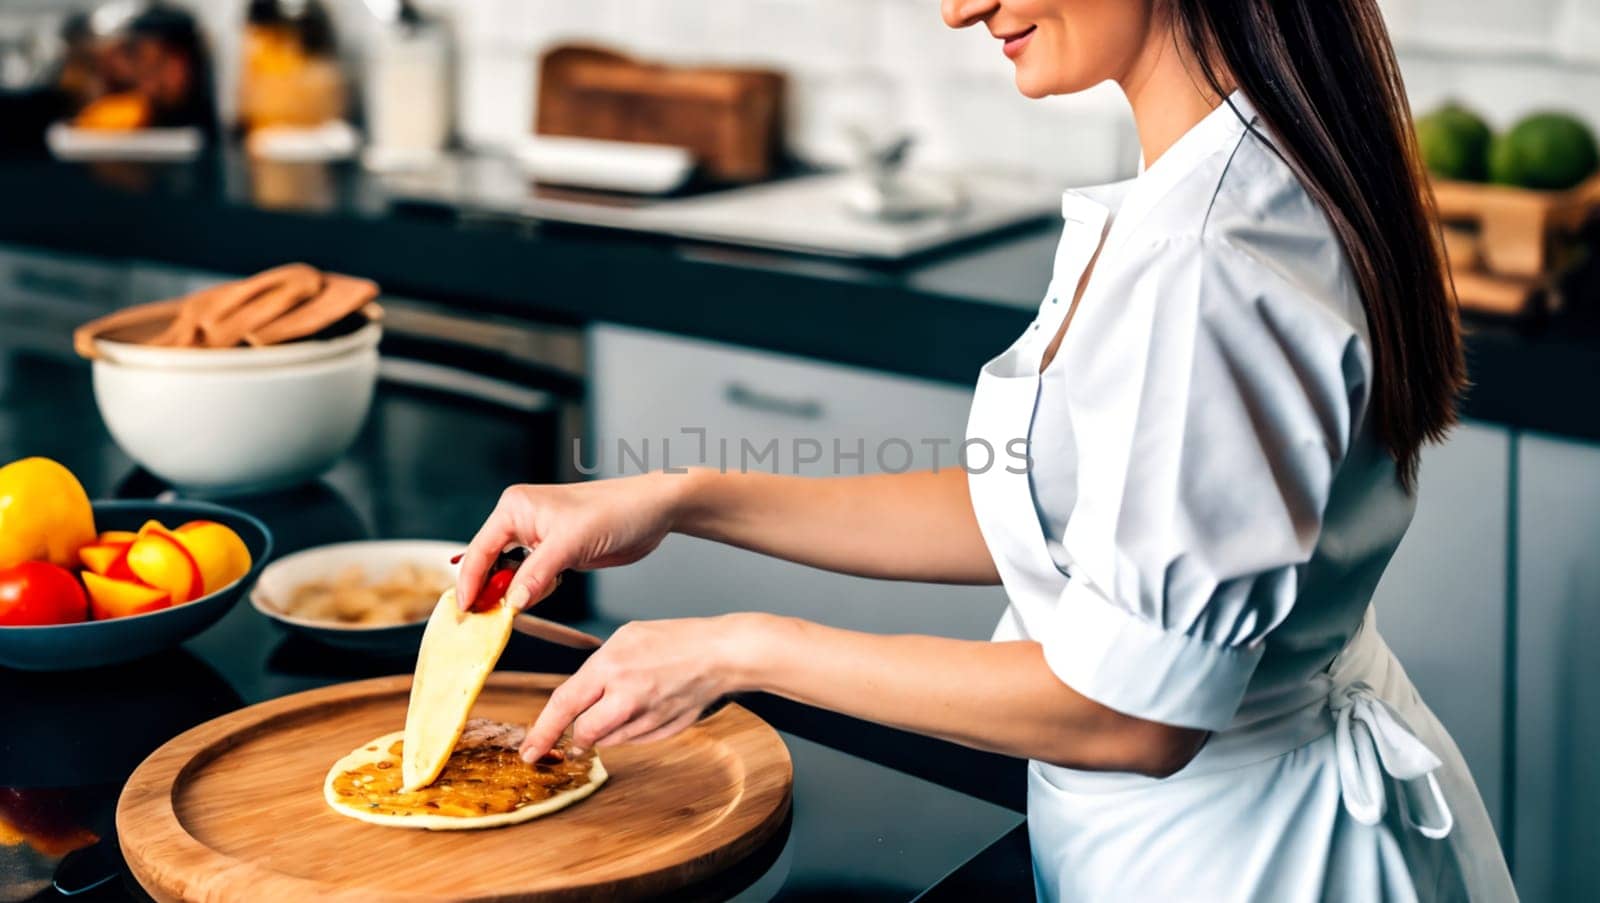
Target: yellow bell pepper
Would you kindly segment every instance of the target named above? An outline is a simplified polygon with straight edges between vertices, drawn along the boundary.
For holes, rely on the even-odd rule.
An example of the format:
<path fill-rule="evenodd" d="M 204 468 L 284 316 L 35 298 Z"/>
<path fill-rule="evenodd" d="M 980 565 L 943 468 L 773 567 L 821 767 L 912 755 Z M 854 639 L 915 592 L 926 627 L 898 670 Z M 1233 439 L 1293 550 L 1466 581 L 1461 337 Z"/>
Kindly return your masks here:
<path fill-rule="evenodd" d="M 19 460 L 0 468 L 0 568 L 7 568 L 26 561 L 46 561 L 70 569 L 77 567 L 79 548 L 95 541 L 96 535 L 91 504 L 82 486 L 67 468 L 50 459 L 34 457 Z"/>

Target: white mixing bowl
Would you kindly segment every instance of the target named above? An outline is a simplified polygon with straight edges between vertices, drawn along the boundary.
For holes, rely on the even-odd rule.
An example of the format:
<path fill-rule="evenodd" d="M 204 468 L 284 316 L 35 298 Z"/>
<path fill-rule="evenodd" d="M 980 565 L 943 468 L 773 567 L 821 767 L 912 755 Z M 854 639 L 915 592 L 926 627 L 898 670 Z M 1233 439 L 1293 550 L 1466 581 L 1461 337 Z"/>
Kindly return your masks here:
<path fill-rule="evenodd" d="M 377 328 L 364 341 L 334 356 L 309 361 L 263 366 L 247 359 L 236 366 L 143 366 L 100 359 L 93 363 L 93 382 L 97 406 L 113 438 L 129 456 L 157 476 L 179 488 L 203 495 L 227 495 L 291 485 L 318 476 L 338 460 L 356 439 L 372 401 L 378 373 Z"/>

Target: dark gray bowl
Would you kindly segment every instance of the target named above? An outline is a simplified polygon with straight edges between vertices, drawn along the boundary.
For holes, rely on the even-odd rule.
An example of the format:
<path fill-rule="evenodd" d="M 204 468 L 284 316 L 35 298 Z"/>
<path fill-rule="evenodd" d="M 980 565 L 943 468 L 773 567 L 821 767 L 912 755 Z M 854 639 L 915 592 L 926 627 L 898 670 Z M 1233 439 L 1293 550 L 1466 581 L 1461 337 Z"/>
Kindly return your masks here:
<path fill-rule="evenodd" d="M 234 509 L 202 502 L 98 501 L 93 503 L 96 530 L 136 530 L 147 520 L 156 519 L 173 527 L 196 518 L 218 522 L 236 531 L 249 549 L 254 563 L 250 572 L 229 586 L 188 603 L 153 612 L 116 619 L 50 626 L 0 626 L 0 667 L 37 671 L 63 671 L 98 667 L 126 662 L 169 649 L 202 632 L 220 619 L 252 584 L 271 553 L 272 541 L 268 528 L 254 517 Z"/>

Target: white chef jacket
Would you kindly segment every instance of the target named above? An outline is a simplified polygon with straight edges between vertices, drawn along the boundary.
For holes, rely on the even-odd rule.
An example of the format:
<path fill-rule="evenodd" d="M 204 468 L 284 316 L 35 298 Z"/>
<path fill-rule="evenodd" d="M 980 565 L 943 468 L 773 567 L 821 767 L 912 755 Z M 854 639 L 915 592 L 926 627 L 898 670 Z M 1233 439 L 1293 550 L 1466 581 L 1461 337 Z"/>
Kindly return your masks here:
<path fill-rule="evenodd" d="M 1131 182 L 1067 194 L 1055 273 L 1036 321 L 980 375 L 967 434 L 998 450 L 1027 439 L 1028 467 L 1002 456 L 970 477 L 973 506 L 1011 601 L 994 638 L 1037 640 L 1054 674 L 1079 693 L 1128 715 L 1214 733 L 1191 764 L 1167 779 L 1030 764 L 1029 822 L 1038 894 L 1046 900 L 1329 901 L 1515 899 L 1489 819 L 1462 757 L 1377 634 L 1370 596 L 1415 510 L 1369 420 L 1373 372 L 1367 323 L 1346 257 L 1327 219 L 1280 156 L 1247 99 L 1237 92 Z M 1058 353 L 1041 375 L 1041 361 L 1097 248 L 1101 253 Z"/>

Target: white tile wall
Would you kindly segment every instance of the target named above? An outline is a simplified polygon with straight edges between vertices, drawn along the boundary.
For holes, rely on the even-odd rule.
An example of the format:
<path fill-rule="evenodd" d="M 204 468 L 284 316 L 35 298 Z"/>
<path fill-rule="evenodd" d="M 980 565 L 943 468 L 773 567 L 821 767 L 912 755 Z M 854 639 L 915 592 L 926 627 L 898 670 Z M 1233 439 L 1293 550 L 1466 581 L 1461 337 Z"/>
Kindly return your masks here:
<path fill-rule="evenodd" d="M 1564 0 L 1556 20 L 1557 40 L 1557 50 L 1569 58 L 1600 65 L 1600 0 Z"/>
<path fill-rule="evenodd" d="M 1552 109 L 1576 113 L 1600 131 L 1600 0 L 1380 0 L 1399 53 L 1414 109 L 1421 114 L 1447 100 L 1457 100 L 1481 111 L 1495 126 L 1504 126 L 1530 111 Z"/>
<path fill-rule="evenodd" d="M 1505 127 L 1521 116 L 1536 110 L 1562 110 L 1577 114 L 1600 133 L 1600 65 L 1511 55 L 1503 56 L 1467 54 L 1461 56 L 1429 48 L 1402 50 L 1401 60 L 1414 110 L 1420 115 L 1448 100 L 1458 100 L 1479 111 L 1496 127 Z"/>
<path fill-rule="evenodd" d="M 654 59 L 776 66 L 792 77 L 791 142 L 803 157 L 827 163 L 847 157 L 846 128 L 855 124 L 880 133 L 907 131 L 919 136 L 918 159 L 922 162 L 1034 171 L 1081 184 L 1129 174 L 1137 160 L 1137 144 L 1121 97 L 1109 86 L 1072 98 L 1026 101 L 1012 87 L 1009 64 L 982 32 L 950 32 L 940 21 L 937 0 L 424 0 L 454 17 L 462 43 L 461 124 L 469 143 L 503 147 L 531 127 L 536 54 L 554 43 L 572 40 L 598 42 Z M 1379 0 L 1398 46 L 1415 108 L 1420 112 L 1454 97 L 1479 108 L 1498 125 L 1534 108 L 1568 108 L 1600 127 L 1600 0 Z M 244 0 L 192 0 L 220 43 L 225 101 L 232 97 L 232 58 Z M 327 0 L 350 38 L 359 37 L 364 18 L 361 0 Z"/>
<path fill-rule="evenodd" d="M 1467 52 L 1481 51 L 1496 53 L 1511 50 L 1538 52 L 1550 50 L 1560 0 L 1409 0 L 1416 7 L 1415 22 L 1419 37 L 1444 46 Z"/>

